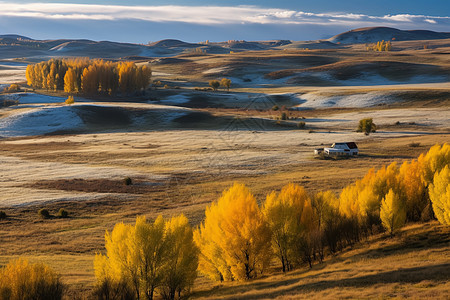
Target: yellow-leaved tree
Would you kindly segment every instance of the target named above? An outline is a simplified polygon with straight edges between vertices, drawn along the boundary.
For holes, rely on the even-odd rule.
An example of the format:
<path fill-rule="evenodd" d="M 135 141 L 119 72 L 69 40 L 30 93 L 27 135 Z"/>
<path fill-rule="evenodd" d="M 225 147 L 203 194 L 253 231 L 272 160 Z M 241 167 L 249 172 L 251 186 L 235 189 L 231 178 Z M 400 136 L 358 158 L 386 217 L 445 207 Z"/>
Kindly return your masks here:
<path fill-rule="evenodd" d="M 267 196 L 262 210 L 269 226 L 272 236 L 272 247 L 274 252 L 281 263 L 283 272 L 290 271 L 293 267 L 300 259 L 303 253 L 300 253 L 299 247 L 308 237 L 311 231 L 313 224 L 313 213 L 310 200 L 304 188 L 295 184 L 289 184 L 283 188 L 279 194 L 273 192 Z"/>
<path fill-rule="evenodd" d="M 174 299 L 177 293 L 180 300 L 182 292 L 188 293 L 191 287 L 192 287 L 197 276 L 198 258 L 198 253 L 199 251 L 193 240 L 193 232 L 188 220 L 184 215 L 180 215 L 169 220 L 166 224 L 165 232 L 166 236 L 165 238 L 167 250 L 166 266 L 164 269 L 164 277 L 162 285 L 162 292 L 166 299 Z"/>
<path fill-rule="evenodd" d="M 236 183 L 225 191 L 218 201 L 207 207 L 205 213 L 206 217 L 204 222 L 194 233 L 194 239 L 200 250 L 199 263 L 199 270 L 214 280 L 246 280 L 254 278 L 262 274 L 270 262 L 271 252 L 270 242 L 271 238 L 270 231 L 252 193 L 242 184 Z"/>
<path fill-rule="evenodd" d="M 74 93 L 76 90 L 76 75 L 75 71 L 72 68 L 68 68 L 67 72 L 65 73 L 64 80 L 64 91 L 68 93 Z"/>
<path fill-rule="evenodd" d="M 399 170 L 399 182 L 401 183 L 404 194 L 406 201 L 407 219 L 411 221 L 416 221 L 420 220 L 422 214 L 428 202 L 426 190 L 426 185 L 423 179 L 423 167 L 421 163 L 417 160 L 413 160 L 410 162 L 405 161 L 401 166 Z"/>
<path fill-rule="evenodd" d="M 450 169 L 448 165 L 440 171 L 436 173 L 434 177 L 433 183 L 429 187 L 429 195 L 432 202 L 433 209 L 436 217 L 440 223 L 446 225 L 450 225 Z"/>
<path fill-rule="evenodd" d="M 382 200 L 380 212 L 380 217 L 383 225 L 385 229 L 389 232 L 391 236 L 397 231 L 405 224 L 406 218 L 406 206 L 404 202 L 391 188 L 386 195 Z"/>
<path fill-rule="evenodd" d="M 161 215 L 152 223 L 147 222 L 145 217 L 138 217 L 134 226 L 121 223 L 116 224 L 112 232 L 105 235 L 105 241 L 106 255 L 96 254 L 94 262 L 95 273 L 97 280 L 97 292 L 106 298 L 122 297 L 131 293 L 137 299 L 153 299 L 155 290 L 159 288 L 162 294 L 172 278 L 174 267 L 177 272 L 175 290 L 180 293 L 189 289 L 195 278 L 197 266 L 196 249 L 192 239 L 192 230 L 184 216 L 175 217 L 167 223 Z M 185 246 L 190 247 L 189 249 L 179 250 Z"/>
<path fill-rule="evenodd" d="M 11 300 L 38 299 L 37 300 L 45 299 L 52 300 L 57 300 L 62 299 L 63 291 L 63 286 L 59 279 L 59 275 L 46 265 L 42 263 L 31 263 L 23 259 L 19 259 L 10 262 L 4 267 L 0 268 L 0 299 Z"/>

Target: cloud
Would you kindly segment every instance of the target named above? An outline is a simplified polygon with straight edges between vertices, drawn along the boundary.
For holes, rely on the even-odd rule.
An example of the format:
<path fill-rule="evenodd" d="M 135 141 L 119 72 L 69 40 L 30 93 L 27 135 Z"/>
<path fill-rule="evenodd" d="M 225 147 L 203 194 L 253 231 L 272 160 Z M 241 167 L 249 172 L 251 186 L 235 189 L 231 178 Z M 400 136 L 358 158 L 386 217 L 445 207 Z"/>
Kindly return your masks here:
<path fill-rule="evenodd" d="M 450 17 L 439 17 L 419 15 L 400 14 L 396 15 L 374 16 L 349 13 L 314 13 L 274 8 L 266 8 L 255 6 L 178 6 L 174 5 L 156 6 L 131 6 L 59 3 L 33 3 L 21 4 L 9 2 L 0 2 L 1 9 L 0 17 L 21 17 L 60 20 L 85 20 L 110 21 L 129 20 L 155 22 L 181 22 L 193 24 L 209 25 L 252 24 L 288 24 L 332 26 L 352 26 L 356 27 L 369 26 L 414 26 L 414 27 L 439 25 L 450 26 Z"/>

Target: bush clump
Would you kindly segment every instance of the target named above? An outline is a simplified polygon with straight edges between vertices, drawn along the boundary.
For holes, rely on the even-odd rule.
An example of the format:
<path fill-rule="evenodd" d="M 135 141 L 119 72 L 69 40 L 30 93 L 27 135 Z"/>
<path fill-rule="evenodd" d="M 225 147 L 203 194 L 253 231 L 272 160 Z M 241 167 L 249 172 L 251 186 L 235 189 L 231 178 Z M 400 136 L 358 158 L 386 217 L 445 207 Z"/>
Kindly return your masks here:
<path fill-rule="evenodd" d="M 0 220 L 6 219 L 7 217 L 7 216 L 6 212 L 2 211 L 0 211 Z"/>
<path fill-rule="evenodd" d="M 9 262 L 5 267 L 0 268 L 0 299 L 17 300 L 28 299 L 45 300 L 57 300 L 62 299 L 63 291 L 63 286 L 59 279 L 59 275 L 46 265 L 42 263 L 29 263 L 27 260 L 21 259 Z"/>
<path fill-rule="evenodd" d="M 20 90 L 20 86 L 17 84 L 14 83 L 10 85 L 6 90 L 8 92 L 12 92 L 10 93 L 17 92 Z"/>
<path fill-rule="evenodd" d="M 306 127 L 306 123 L 302 121 L 301 121 L 297 123 L 297 127 L 300 129 L 304 129 Z"/>
<path fill-rule="evenodd" d="M 279 110 L 279 106 L 278 105 L 274 105 L 272 108 L 273 111 L 278 111 Z"/>
<path fill-rule="evenodd" d="M 377 127 L 376 126 L 374 122 L 373 124 L 373 119 L 371 118 L 367 118 L 360 120 L 359 123 L 357 130 L 357 132 L 362 132 L 366 135 L 368 135 L 373 132 L 376 132 Z"/>
<path fill-rule="evenodd" d="M 50 218 L 50 214 L 48 210 L 44 208 L 42 210 L 41 208 L 38 212 L 39 216 L 44 219 L 46 219 Z"/>
<path fill-rule="evenodd" d="M 65 104 L 69 105 L 74 104 L 75 100 L 74 102 L 74 98 L 73 96 L 69 96 L 65 101 Z"/>
<path fill-rule="evenodd" d="M 132 184 L 132 179 L 129 177 L 125 177 L 123 181 L 124 183 L 124 184 L 128 186 L 128 185 L 132 185 L 133 183 Z"/>
<path fill-rule="evenodd" d="M 281 115 L 281 120 L 287 120 L 288 118 L 288 116 L 286 112 L 283 112 Z"/>
<path fill-rule="evenodd" d="M 214 91 L 216 91 L 220 86 L 220 82 L 217 80 L 212 80 L 208 82 L 210 83 L 209 84 L 213 90 Z"/>
<path fill-rule="evenodd" d="M 61 208 L 58 213 L 58 217 L 63 218 L 68 218 L 69 213 L 65 209 Z"/>

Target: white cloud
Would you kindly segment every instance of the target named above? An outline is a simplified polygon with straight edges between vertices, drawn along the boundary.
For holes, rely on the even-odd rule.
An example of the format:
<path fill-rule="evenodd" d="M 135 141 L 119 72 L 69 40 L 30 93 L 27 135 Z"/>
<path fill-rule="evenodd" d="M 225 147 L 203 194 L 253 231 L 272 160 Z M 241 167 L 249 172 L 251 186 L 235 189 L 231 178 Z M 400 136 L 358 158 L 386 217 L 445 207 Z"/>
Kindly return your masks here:
<path fill-rule="evenodd" d="M 9 2 L 0 2 L 0 16 L 41 18 L 45 19 L 98 20 L 140 20 L 154 22 L 182 22 L 207 25 L 234 24 L 248 23 L 259 24 L 297 24 L 320 25 L 371 26 L 432 25 L 450 25 L 450 17 L 439 17 L 403 14 L 380 16 L 372 16 L 360 14 L 344 13 L 314 13 L 274 8 L 264 8 L 256 6 L 225 6 L 221 7 L 213 6 L 177 6 L 173 5 L 159 6 L 132 6 L 54 3 L 33 3 L 21 4 Z"/>

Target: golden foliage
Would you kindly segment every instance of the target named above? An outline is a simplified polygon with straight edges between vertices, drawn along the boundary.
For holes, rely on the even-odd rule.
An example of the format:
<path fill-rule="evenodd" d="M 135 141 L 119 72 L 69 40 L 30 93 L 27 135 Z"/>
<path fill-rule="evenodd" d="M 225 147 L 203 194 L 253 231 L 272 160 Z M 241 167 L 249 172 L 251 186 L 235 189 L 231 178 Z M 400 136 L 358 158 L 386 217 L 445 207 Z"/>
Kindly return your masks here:
<path fill-rule="evenodd" d="M 434 212 L 438 221 L 442 224 L 446 225 L 450 225 L 450 169 L 449 165 L 446 165 L 445 168 L 435 174 L 433 182 L 429 187 L 429 195 L 432 202 Z"/>
<path fill-rule="evenodd" d="M 272 234 L 272 247 L 274 252 L 279 259 L 282 265 L 283 272 L 291 270 L 296 262 L 300 261 L 300 252 L 298 248 L 304 239 L 306 239 L 313 227 L 313 223 L 314 217 L 310 199 L 303 187 L 293 184 L 287 184 L 278 195 L 274 192 L 268 195 L 265 202 L 262 210 Z"/>
<path fill-rule="evenodd" d="M 75 103 L 74 98 L 73 96 L 69 96 L 65 101 L 65 104 L 70 105 Z"/>
<path fill-rule="evenodd" d="M 206 217 L 204 222 L 194 233 L 194 239 L 200 249 L 199 270 L 214 280 L 247 280 L 258 276 L 263 273 L 270 261 L 271 252 L 270 241 L 270 231 L 253 195 L 245 185 L 235 183 L 232 187 L 226 190 L 218 201 L 207 207 L 205 213 Z"/>
<path fill-rule="evenodd" d="M 0 300 L 22 300 L 26 299 L 47 300 L 55 300 L 62 299 L 63 287 L 59 279 L 59 276 L 50 268 L 46 264 L 38 263 L 33 264 L 23 259 L 18 259 L 9 263 L 4 267 L 0 269 Z"/>
<path fill-rule="evenodd" d="M 405 224 L 406 216 L 406 209 L 405 204 L 397 194 L 391 189 L 382 200 L 380 215 L 383 227 L 392 235 L 401 228 Z"/>
<path fill-rule="evenodd" d="M 378 52 L 386 51 L 390 51 L 392 50 L 392 46 L 391 41 L 387 41 L 381 40 L 383 41 L 379 41 L 375 44 L 368 45 L 366 48 L 368 51 L 380 51 Z"/>
<path fill-rule="evenodd" d="M 163 291 L 174 291 L 180 292 L 188 291 L 196 277 L 198 251 L 192 239 L 192 230 L 186 218 L 181 215 L 166 222 L 161 215 L 152 223 L 148 223 L 144 217 L 138 217 L 134 226 L 121 223 L 116 224 L 112 232 L 105 235 L 106 256 L 99 254 L 95 256 L 94 263 L 95 273 L 99 287 L 105 282 L 110 282 L 114 285 L 127 284 L 130 288 L 124 290 L 133 290 L 137 298 L 143 298 L 152 299 L 155 290 L 159 288 Z"/>
<path fill-rule="evenodd" d="M 228 92 L 229 91 L 231 84 L 231 80 L 227 78 L 222 78 L 220 82 L 220 86 L 227 88 Z"/>
<path fill-rule="evenodd" d="M 80 92 L 90 94 L 104 93 L 113 94 L 119 90 L 123 93 L 132 93 L 146 89 L 150 82 L 151 78 L 151 70 L 148 65 L 137 66 L 132 62 L 124 62 L 116 63 L 108 61 L 98 60 L 92 60 L 85 58 L 79 58 L 75 59 L 54 59 L 36 64 L 27 66 L 26 75 L 28 85 L 38 88 L 56 90 L 63 90 L 69 93 Z"/>

